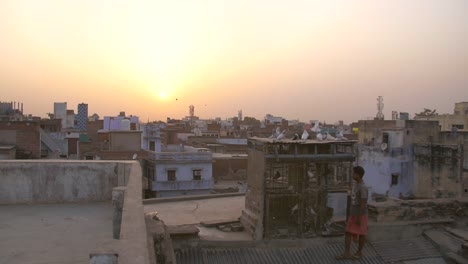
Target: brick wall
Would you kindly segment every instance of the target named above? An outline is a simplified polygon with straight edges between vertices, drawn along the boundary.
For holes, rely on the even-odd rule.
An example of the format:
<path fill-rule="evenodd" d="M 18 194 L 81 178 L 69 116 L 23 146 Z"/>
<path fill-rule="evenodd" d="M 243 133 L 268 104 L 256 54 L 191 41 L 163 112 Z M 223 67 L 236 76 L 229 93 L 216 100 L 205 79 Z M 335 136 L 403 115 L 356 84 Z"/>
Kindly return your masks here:
<path fill-rule="evenodd" d="M 0 131 L 15 131 L 16 135 L 16 159 L 40 159 L 41 155 L 41 150 L 40 127 L 38 122 L 30 121 L 25 121 L 17 122 L 11 121 L 7 122 L 3 120 L 0 124 Z"/>

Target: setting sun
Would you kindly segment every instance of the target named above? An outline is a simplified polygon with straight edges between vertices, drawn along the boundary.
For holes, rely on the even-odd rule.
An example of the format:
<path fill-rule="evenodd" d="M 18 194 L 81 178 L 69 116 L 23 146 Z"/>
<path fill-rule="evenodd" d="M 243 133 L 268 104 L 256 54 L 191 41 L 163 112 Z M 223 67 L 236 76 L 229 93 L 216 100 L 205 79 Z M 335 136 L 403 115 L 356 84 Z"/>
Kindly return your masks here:
<path fill-rule="evenodd" d="M 167 99 L 168 97 L 168 95 L 166 91 L 161 91 L 159 94 L 159 98 L 163 100 Z"/>

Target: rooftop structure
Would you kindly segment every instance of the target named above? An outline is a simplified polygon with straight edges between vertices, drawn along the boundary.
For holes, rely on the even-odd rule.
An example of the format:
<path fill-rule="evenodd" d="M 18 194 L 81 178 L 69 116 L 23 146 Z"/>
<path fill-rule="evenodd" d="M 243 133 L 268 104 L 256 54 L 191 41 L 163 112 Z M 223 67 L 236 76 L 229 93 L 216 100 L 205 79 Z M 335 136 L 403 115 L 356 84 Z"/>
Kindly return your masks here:
<path fill-rule="evenodd" d="M 147 150 L 152 151 L 161 152 L 162 148 L 162 136 L 161 130 L 163 127 L 163 125 L 157 124 L 145 124 L 140 126 L 142 131 L 142 143 L 141 148 Z"/>
<path fill-rule="evenodd" d="M 415 120 L 363 120 L 359 123 L 359 132 L 358 163 L 367 171 L 364 180 L 370 188 L 370 193 L 396 198 L 451 198 L 460 197 L 463 192 L 462 188 L 463 158 L 463 144 L 447 144 L 440 140 L 440 129 L 437 121 Z"/>
<path fill-rule="evenodd" d="M 16 151 L 15 158 L 22 159 L 39 159 L 41 156 L 42 147 L 41 144 L 41 130 L 39 122 L 35 121 L 0 121 L 0 146 L 15 146 Z"/>
<path fill-rule="evenodd" d="M 355 160 L 354 141 L 286 140 L 279 140 L 263 138 L 249 138 L 249 154 L 247 175 L 248 179 L 248 189 L 246 195 L 246 205 L 241 218 L 242 223 L 255 240 L 260 240 L 264 238 L 291 237 L 307 237 L 317 235 L 323 231 L 325 223 L 333 218 L 333 209 L 327 207 L 329 193 L 346 193 L 351 185 L 351 169 Z"/>
<path fill-rule="evenodd" d="M 173 146 L 169 145 L 160 152 L 148 151 L 148 157 L 145 170 L 148 172 L 148 177 L 152 183 L 152 189 L 156 194 L 157 197 L 161 197 L 196 194 L 207 194 L 212 190 L 213 184 L 212 167 L 213 159 L 212 154 L 209 149 L 201 148 L 195 148 L 187 146 Z"/>
<path fill-rule="evenodd" d="M 439 122 L 440 127 L 441 131 L 450 131 L 454 130 L 459 131 L 468 131 L 468 102 L 458 102 L 460 103 L 455 103 L 454 110 L 453 114 L 438 114 L 434 111 L 430 112 L 428 108 L 423 112 L 415 115 L 414 119 L 421 120 L 434 120 Z"/>
<path fill-rule="evenodd" d="M 343 251 L 343 237 L 319 237 L 295 239 L 280 239 L 254 240 L 248 231 L 243 231 L 237 220 L 247 204 L 243 194 L 230 194 L 161 198 L 142 200 L 142 174 L 138 162 L 92 161 L 0 161 L 0 228 L 0 233 L 4 239 L 0 241 L 0 261 L 7 263 L 82 263 L 100 264 L 206 263 L 336 263 L 334 257 Z M 362 263 L 376 264 L 385 263 L 467 263 L 462 255 L 468 253 L 463 245 L 468 239 L 466 228 L 468 200 L 437 199 L 433 200 L 395 201 L 383 203 L 370 203 L 369 245 L 364 248 Z M 290 223 L 291 228 L 300 223 Z M 430 223 L 439 225 L 435 229 Z M 443 227 L 444 222 L 452 225 Z M 274 210 L 283 210 L 280 206 Z"/>
<path fill-rule="evenodd" d="M 266 124 L 277 125 L 281 125 L 284 119 L 281 117 L 274 116 L 270 114 L 267 114 L 264 119 L 264 120 Z"/>
<path fill-rule="evenodd" d="M 136 116 L 131 116 L 127 117 L 125 116 L 125 112 L 121 112 L 119 116 L 106 116 L 104 117 L 104 121 L 103 130 L 114 131 L 118 131 L 125 130 L 123 131 L 134 130 L 139 130 L 139 118 Z"/>
<path fill-rule="evenodd" d="M 23 103 L 15 102 L 0 102 L 0 120 L 7 121 L 21 121 L 21 120 L 25 119 L 23 113 Z"/>

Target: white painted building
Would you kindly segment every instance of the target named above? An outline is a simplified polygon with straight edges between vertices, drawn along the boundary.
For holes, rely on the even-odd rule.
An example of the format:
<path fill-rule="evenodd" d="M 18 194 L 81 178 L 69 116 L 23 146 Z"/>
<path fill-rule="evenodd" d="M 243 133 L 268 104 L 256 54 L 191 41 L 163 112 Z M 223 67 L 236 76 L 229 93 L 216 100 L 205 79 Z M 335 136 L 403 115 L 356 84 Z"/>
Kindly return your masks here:
<path fill-rule="evenodd" d="M 104 118 L 104 122 L 103 129 L 106 130 L 112 131 L 127 130 L 138 130 L 140 129 L 139 124 L 139 120 L 138 116 L 132 116 L 126 117 L 123 112 L 123 115 L 115 116 L 105 116 Z"/>
<path fill-rule="evenodd" d="M 405 120 L 377 120 L 369 121 L 361 120 L 359 124 L 359 139 L 357 163 L 365 169 L 364 183 L 370 188 L 369 193 L 395 198 L 414 198 L 418 199 L 459 197 L 463 191 L 461 181 L 463 173 L 463 155 L 457 154 L 464 150 L 461 145 L 453 144 L 440 144 L 439 139 L 440 128 L 438 123 L 434 121 Z"/>
<path fill-rule="evenodd" d="M 283 118 L 281 117 L 274 116 L 270 114 L 267 114 L 264 119 L 265 119 L 265 123 L 268 124 L 272 124 L 281 125 Z"/>
<path fill-rule="evenodd" d="M 61 119 L 61 124 L 62 128 L 66 128 L 67 126 L 67 119 L 66 121 L 67 115 L 67 103 L 65 102 L 54 102 L 54 118 L 57 119 Z"/>
<path fill-rule="evenodd" d="M 234 127 L 233 120 L 231 117 L 230 119 L 224 120 L 220 122 L 221 128 L 225 129 L 229 128 L 233 128 Z"/>
<path fill-rule="evenodd" d="M 67 110 L 65 126 L 66 129 L 70 129 L 74 128 L 75 124 L 75 115 L 74 110 Z M 62 121 L 63 123 L 63 120 Z"/>
<path fill-rule="evenodd" d="M 382 135 L 384 143 L 377 146 L 366 146 L 362 145 L 358 146 L 358 163 L 365 168 L 366 172 L 364 178 L 366 185 L 370 188 L 370 192 L 395 198 L 412 196 L 415 183 L 411 173 L 412 169 L 413 159 L 410 145 L 404 145 L 405 130 L 401 129 L 393 129 L 384 131 Z"/>
<path fill-rule="evenodd" d="M 141 142 L 142 142 L 141 148 L 145 150 L 160 152 L 162 151 L 161 136 L 161 128 L 164 128 L 165 125 L 161 124 L 142 124 L 141 123 L 140 128 L 142 131 L 142 138 Z"/>
<path fill-rule="evenodd" d="M 297 119 L 293 120 L 288 120 L 288 126 L 296 126 L 300 124 L 300 121 Z"/>
<path fill-rule="evenodd" d="M 213 159 L 212 154 L 208 149 L 183 146 L 171 146 L 166 151 L 160 152 L 149 152 L 149 160 L 154 167 L 154 172 L 152 184 L 152 191 L 156 192 L 156 197 L 168 197 L 186 195 L 209 194 L 213 187 L 212 167 Z"/>

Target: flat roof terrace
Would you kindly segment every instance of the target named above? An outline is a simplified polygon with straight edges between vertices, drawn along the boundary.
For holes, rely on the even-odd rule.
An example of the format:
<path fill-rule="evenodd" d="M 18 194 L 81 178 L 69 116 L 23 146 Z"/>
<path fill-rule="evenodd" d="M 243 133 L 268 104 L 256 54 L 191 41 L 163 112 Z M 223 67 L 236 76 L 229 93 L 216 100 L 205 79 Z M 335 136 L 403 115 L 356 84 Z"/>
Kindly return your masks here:
<path fill-rule="evenodd" d="M 46 160 L 15 160 L 11 161 L 0 161 L 0 263 L 28 263 L 33 264 L 56 263 L 105 263 L 117 263 L 147 264 L 154 261 L 154 246 L 147 236 L 142 200 L 142 176 L 140 164 L 135 161 L 78 161 Z"/>
<path fill-rule="evenodd" d="M 236 193 L 234 194 L 204 195 L 200 196 L 190 196 L 178 198 L 163 198 L 149 199 L 145 201 L 144 209 L 145 213 L 157 213 L 158 218 L 163 221 L 167 226 L 196 225 L 199 230 L 199 238 L 204 241 L 252 241 L 251 236 L 246 232 L 224 232 L 214 228 L 203 227 L 200 223 L 205 222 L 235 220 L 239 219 L 245 206 L 245 198 L 244 194 Z"/>
<path fill-rule="evenodd" d="M 160 198 L 155 199 L 162 201 L 156 203 L 143 205 L 145 213 L 150 213 L 157 212 L 159 219 L 163 220 L 166 225 L 174 225 L 197 224 L 202 222 L 219 220 L 236 219 L 240 217 L 245 205 L 245 196 L 240 194 L 236 196 L 226 197 L 220 197 L 216 195 L 210 195 L 214 198 L 204 198 L 200 199 L 196 196 L 190 196 L 188 200 L 166 198 L 168 199 Z"/>
<path fill-rule="evenodd" d="M 89 254 L 100 244 L 112 238 L 112 225 L 113 209 L 110 202 L 103 202 L 56 204 L 12 205 L 0 205 L 0 263 L 29 263 L 34 264 L 53 263 L 80 264 L 89 263 Z"/>

